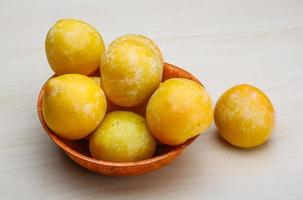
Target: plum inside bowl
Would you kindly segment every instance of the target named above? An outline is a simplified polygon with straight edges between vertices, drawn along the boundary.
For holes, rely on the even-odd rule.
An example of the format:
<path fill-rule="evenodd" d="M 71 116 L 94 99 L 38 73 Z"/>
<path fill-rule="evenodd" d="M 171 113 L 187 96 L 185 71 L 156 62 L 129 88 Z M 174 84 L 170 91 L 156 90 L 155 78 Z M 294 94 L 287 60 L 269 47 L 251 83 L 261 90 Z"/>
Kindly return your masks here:
<path fill-rule="evenodd" d="M 41 123 L 44 129 L 48 135 L 56 145 L 60 147 L 70 158 L 83 167 L 89 170 L 99 174 L 115 176 L 129 176 L 138 175 L 153 171 L 162 167 L 168 164 L 178 156 L 188 146 L 195 140 L 198 136 L 192 138 L 188 140 L 184 143 L 180 145 L 176 146 L 158 145 L 155 153 L 153 157 L 148 159 L 143 160 L 134 162 L 125 162 L 121 163 L 98 160 L 91 157 L 89 152 L 87 139 L 75 140 L 70 140 L 64 139 L 56 135 L 53 131 L 49 129 L 44 119 L 42 109 L 42 102 L 44 94 L 44 85 L 41 89 L 38 97 L 37 106 L 38 115 Z M 199 80 L 192 75 L 188 72 L 178 67 L 171 64 L 165 63 L 164 68 L 163 77 L 162 82 L 170 78 L 185 78 L 190 79 L 197 82 L 202 85 Z M 98 76 L 98 73 L 94 74 L 94 75 Z"/>

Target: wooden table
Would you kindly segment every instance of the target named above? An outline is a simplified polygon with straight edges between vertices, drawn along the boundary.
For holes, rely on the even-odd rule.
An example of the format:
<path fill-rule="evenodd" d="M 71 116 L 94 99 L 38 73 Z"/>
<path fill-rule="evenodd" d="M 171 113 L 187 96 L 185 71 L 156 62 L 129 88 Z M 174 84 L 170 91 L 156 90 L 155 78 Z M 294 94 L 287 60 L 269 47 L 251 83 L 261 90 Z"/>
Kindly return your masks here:
<path fill-rule="evenodd" d="M 0 5 L 0 112 L 0 199 L 58 199 L 71 200 L 102 199 L 153 199 L 292 199 L 303 199 L 303 9 L 303 0 L 297 0 L 211 0 L 192 0 L 180 1 L 166 0 L 144 1 L 140 0 L 126 1 L 87 1 L 77 0 L 68 2 L 59 0 L 45 1 L 18 1 L 1 0 Z M 225 90 L 234 85 L 242 83 L 249 83 L 262 89 L 271 99 L 277 111 L 277 127 L 269 142 L 259 148 L 248 150 L 237 149 L 224 142 L 218 135 L 214 125 L 202 135 L 176 160 L 170 165 L 158 171 L 138 177 L 120 178 L 99 176 L 79 167 L 66 157 L 51 141 L 42 129 L 36 113 L 36 101 L 39 89 L 52 72 L 49 67 L 44 53 L 44 41 L 46 33 L 57 19 L 70 17 L 84 20 L 95 26 L 103 36 L 107 45 L 115 38 L 127 33 L 138 33 L 146 35 L 156 41 L 161 48 L 166 61 L 183 67 L 197 76 L 204 84 L 212 96 L 214 103 Z"/>

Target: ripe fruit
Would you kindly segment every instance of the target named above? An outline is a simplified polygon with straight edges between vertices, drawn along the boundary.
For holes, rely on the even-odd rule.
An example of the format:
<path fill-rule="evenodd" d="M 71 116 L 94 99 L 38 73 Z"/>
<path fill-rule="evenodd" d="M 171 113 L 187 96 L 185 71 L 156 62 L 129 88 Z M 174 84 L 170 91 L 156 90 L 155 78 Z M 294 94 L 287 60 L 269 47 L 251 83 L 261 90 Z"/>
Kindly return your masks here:
<path fill-rule="evenodd" d="M 77 74 L 65 74 L 48 80 L 45 86 L 45 93 L 43 97 L 43 115 L 47 125 L 51 129 L 60 136 L 69 139 L 78 139 L 83 138 L 91 133 L 97 127 L 104 117 L 106 110 L 106 98 L 101 88 L 91 79 L 83 75 Z"/>
<path fill-rule="evenodd" d="M 191 80 L 180 78 L 167 79 L 164 83 L 163 82 L 151 97 L 148 103 L 146 113 L 147 123 L 150 130 L 155 137 L 162 143 L 170 145 L 178 145 L 183 143 L 190 138 L 206 130 L 210 125 L 213 119 L 213 111 L 211 103 L 211 98 L 203 87 L 197 83 Z"/>
<path fill-rule="evenodd" d="M 87 75 L 98 69 L 100 63 L 100 59 L 104 51 L 104 44 L 102 38 L 95 28 L 84 22 L 78 20 L 70 19 L 63 19 L 56 22 L 55 24 L 48 32 L 45 43 L 45 48 L 48 61 L 50 65 L 54 72 L 58 75 L 69 73 L 77 73 Z"/>
<path fill-rule="evenodd" d="M 152 157 L 154 153 L 156 146 L 156 141 L 150 133 L 146 125 L 145 119 L 139 115 L 131 112 L 123 111 L 116 111 L 107 114 L 105 118 L 101 124 L 90 137 L 89 146 L 92 157 L 103 160 L 117 162 L 124 162 L 137 161 Z"/>
<path fill-rule="evenodd" d="M 215 123 L 221 136 L 227 141 L 233 145 L 245 148 L 254 147 L 263 143 L 268 139 L 275 125 L 275 111 L 270 101 L 262 91 L 255 87 L 248 85 L 238 85 L 226 91 L 219 99 L 215 108 Z"/>
<path fill-rule="evenodd" d="M 101 60 L 100 72 L 101 76 L 102 86 L 107 97 L 115 104 L 125 107 L 131 107 L 139 105 L 148 99 L 161 82 L 163 70 L 163 59 L 160 50 L 152 40 L 140 35 L 125 35 L 113 41 L 105 52 Z"/>

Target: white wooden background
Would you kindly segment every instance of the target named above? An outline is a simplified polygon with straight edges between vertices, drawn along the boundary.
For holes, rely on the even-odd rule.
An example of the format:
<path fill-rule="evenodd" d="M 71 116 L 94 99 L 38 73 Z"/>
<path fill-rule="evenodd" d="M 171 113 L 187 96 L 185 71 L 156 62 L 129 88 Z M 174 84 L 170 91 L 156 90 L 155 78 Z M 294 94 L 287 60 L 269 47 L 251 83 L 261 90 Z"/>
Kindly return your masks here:
<path fill-rule="evenodd" d="M 54 0 L 50 1 L 30 1 L 0 0 L 0 199 L 62 199 L 66 200 L 107 199 L 225 199 L 303 199 L 303 9 L 303 0 L 297 0 L 161 0 L 147 1 L 137 0 L 129 1 L 105 0 L 85 1 L 81 0 L 71 1 Z M 36 111 L 36 101 L 39 90 L 44 82 L 52 73 L 47 63 L 44 51 L 44 40 L 47 31 L 57 19 L 66 17 L 85 20 L 97 28 L 103 36 L 107 45 L 115 38 L 127 33 L 140 33 L 148 36 L 156 41 L 162 50 L 166 61 L 185 68 L 196 75 L 205 85 L 212 96 L 215 103 L 221 93 L 235 84 L 250 83 L 264 90 L 272 100 L 277 112 L 277 128 L 269 142 L 259 148 L 248 150 L 233 148 L 218 137 L 214 126 L 200 137 L 172 164 L 153 173 L 137 177 L 119 178 L 99 176 L 79 167 L 70 160 L 54 145 L 41 128 Z"/>

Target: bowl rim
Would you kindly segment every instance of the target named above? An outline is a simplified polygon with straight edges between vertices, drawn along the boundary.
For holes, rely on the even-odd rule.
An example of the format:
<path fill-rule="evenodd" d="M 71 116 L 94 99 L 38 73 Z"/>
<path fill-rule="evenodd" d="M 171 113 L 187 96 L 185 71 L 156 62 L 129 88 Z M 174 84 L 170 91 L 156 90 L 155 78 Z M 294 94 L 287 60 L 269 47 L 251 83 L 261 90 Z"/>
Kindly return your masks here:
<path fill-rule="evenodd" d="M 44 129 L 53 142 L 59 146 L 65 152 L 70 154 L 75 157 L 79 158 L 88 162 L 100 165 L 112 167 L 130 167 L 134 166 L 145 165 L 149 163 L 155 163 L 155 162 L 180 153 L 197 138 L 200 134 L 189 139 L 182 144 L 176 146 L 170 151 L 154 157 L 138 161 L 128 162 L 115 162 L 100 160 L 85 155 L 75 150 L 63 142 L 63 140 L 58 136 L 47 126 L 43 115 L 42 108 L 42 104 L 45 87 L 47 80 L 43 85 L 39 92 L 37 103 L 37 110 L 39 119 Z M 180 71 L 188 76 L 187 79 L 190 79 L 202 85 L 203 86 L 201 82 L 195 77 L 190 73 L 181 68 L 165 62 L 163 67 L 168 67 Z M 49 79 L 55 77 L 54 73 Z"/>

